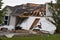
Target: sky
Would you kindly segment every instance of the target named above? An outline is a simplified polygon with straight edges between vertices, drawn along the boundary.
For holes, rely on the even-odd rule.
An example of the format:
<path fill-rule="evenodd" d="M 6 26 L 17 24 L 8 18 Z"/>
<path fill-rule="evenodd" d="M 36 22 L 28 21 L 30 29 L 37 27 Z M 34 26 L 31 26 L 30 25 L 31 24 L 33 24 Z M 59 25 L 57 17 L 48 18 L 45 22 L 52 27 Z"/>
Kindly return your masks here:
<path fill-rule="evenodd" d="M 2 7 L 3 8 L 7 5 L 12 6 L 21 5 L 22 4 L 31 3 L 40 4 L 44 4 L 44 3 L 52 1 L 55 2 L 55 0 L 3 0 L 2 2 L 4 3 Z"/>

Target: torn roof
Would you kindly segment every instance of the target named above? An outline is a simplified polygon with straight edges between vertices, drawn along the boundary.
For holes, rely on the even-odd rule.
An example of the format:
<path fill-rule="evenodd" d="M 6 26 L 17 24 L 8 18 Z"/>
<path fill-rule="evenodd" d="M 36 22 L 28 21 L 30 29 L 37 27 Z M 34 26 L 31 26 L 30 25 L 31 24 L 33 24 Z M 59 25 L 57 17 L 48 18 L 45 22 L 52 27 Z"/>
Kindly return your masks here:
<path fill-rule="evenodd" d="M 15 15 L 16 16 L 25 12 L 30 13 L 35 11 L 36 10 L 42 11 L 46 11 L 45 8 L 46 10 L 46 5 L 44 4 L 38 4 L 28 3 L 26 4 L 19 5 L 12 7 L 8 6 L 12 11 L 11 15 Z"/>

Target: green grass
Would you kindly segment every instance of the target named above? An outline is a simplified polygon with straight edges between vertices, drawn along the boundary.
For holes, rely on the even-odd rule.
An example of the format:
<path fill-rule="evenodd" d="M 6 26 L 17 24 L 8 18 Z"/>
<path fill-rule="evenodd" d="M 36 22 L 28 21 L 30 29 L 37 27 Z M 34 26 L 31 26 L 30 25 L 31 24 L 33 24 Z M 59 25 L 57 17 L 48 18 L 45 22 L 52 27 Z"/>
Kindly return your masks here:
<path fill-rule="evenodd" d="M 28 36 L 24 36 L 16 37 L 16 36 L 12 38 L 0 37 L 1 39 L 0 40 L 2 39 L 3 40 L 60 40 L 60 34 L 57 34 L 53 35 L 38 35 Z"/>

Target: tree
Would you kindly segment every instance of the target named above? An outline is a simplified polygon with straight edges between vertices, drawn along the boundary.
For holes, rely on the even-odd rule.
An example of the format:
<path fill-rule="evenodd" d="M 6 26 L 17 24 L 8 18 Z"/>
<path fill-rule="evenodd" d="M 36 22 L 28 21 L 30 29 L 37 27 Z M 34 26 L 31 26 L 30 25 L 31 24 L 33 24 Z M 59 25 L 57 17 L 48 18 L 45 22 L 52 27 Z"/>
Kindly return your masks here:
<path fill-rule="evenodd" d="M 56 0 L 56 3 L 54 5 L 51 1 L 50 6 L 52 7 L 49 7 L 50 11 L 51 11 L 53 16 L 51 17 L 54 19 L 55 23 L 51 21 L 49 22 L 52 22 L 55 26 L 56 24 L 57 29 L 56 32 L 59 33 L 60 33 L 60 0 Z"/>
<path fill-rule="evenodd" d="M 3 0 L 0 0 L 0 10 L 1 8 L 1 7 L 3 3 L 1 1 Z"/>
<path fill-rule="evenodd" d="M 57 15 L 55 12 L 57 20 L 56 21 L 57 30 L 56 30 L 59 34 L 60 32 L 60 0 L 56 0 L 56 7 Z"/>
<path fill-rule="evenodd" d="M 4 10 L 1 10 L 0 11 L 0 24 L 4 23 L 3 22 L 3 20 L 5 15 Z M 3 5 L 2 1 L 3 0 L 0 0 L 0 9 L 1 9 L 2 3 Z"/>
<path fill-rule="evenodd" d="M 60 3 L 60 0 L 56 0 L 56 3 Z"/>

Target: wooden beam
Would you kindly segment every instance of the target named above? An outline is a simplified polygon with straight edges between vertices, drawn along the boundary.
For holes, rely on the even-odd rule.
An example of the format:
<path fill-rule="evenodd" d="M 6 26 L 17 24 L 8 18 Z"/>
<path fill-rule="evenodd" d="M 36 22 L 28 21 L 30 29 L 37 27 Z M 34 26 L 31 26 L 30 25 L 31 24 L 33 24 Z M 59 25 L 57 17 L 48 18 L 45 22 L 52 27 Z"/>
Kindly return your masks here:
<path fill-rule="evenodd" d="M 33 27 L 37 24 L 40 19 L 38 18 L 36 18 L 30 28 L 30 30 L 34 28 Z"/>
<path fill-rule="evenodd" d="M 35 14 L 35 11 L 34 10 L 32 16 L 36 15 Z"/>
<path fill-rule="evenodd" d="M 25 18 L 30 16 L 19 15 L 20 18 Z"/>

